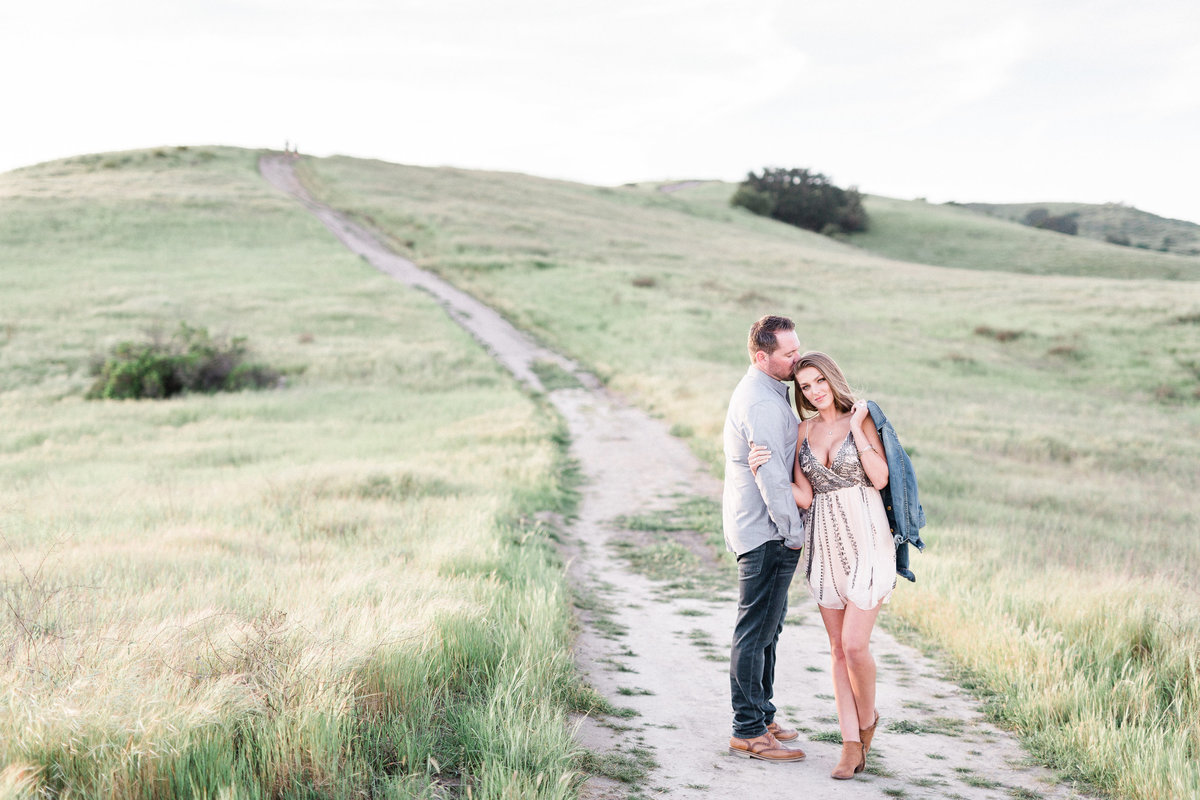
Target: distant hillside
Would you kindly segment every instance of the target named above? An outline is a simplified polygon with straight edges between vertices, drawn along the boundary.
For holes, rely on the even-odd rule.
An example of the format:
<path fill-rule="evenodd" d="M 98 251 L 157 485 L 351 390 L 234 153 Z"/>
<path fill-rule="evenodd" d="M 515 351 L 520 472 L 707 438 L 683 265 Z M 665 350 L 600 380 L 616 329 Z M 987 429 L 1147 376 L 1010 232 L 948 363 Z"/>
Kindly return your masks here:
<path fill-rule="evenodd" d="M 1015 204 L 964 203 L 955 205 L 992 216 L 1022 223 L 1032 210 L 1044 209 L 1054 216 L 1075 215 L 1079 226 L 1079 235 L 1094 239 L 1134 247 L 1193 256 L 1200 255 L 1200 225 L 1188 221 L 1165 218 L 1122 204 L 1037 203 Z"/>
<path fill-rule="evenodd" d="M 967 269 L 1046 275 L 1062 275 L 1136 279 L 1200 280 L 1200 258 L 1143 248 L 1118 246 L 1082 236 L 1070 236 L 1022 225 L 1006 219 L 977 212 L 956 204 L 938 204 L 868 195 L 862 201 L 871 221 L 869 231 L 840 238 L 860 250 L 910 262 Z M 640 185 L 642 190 L 661 196 L 665 193 L 708 209 L 715 215 L 728 208 L 736 184 L 717 181 L 682 181 L 673 183 Z"/>
<path fill-rule="evenodd" d="M 1118 278 L 1144 278 L 1178 280 L 1200 280 L 1200 258 L 1133 247 L 1118 246 L 1084 236 L 1072 236 L 1022 225 L 1005 218 L 986 215 L 955 204 L 942 205 L 874 196 L 868 196 L 863 203 L 870 217 L 870 230 L 847 238 L 849 243 L 868 251 L 907 261 L 951 267 L 1048 275 L 1052 274 Z M 1050 213 L 1060 213 L 1056 205 Z"/>

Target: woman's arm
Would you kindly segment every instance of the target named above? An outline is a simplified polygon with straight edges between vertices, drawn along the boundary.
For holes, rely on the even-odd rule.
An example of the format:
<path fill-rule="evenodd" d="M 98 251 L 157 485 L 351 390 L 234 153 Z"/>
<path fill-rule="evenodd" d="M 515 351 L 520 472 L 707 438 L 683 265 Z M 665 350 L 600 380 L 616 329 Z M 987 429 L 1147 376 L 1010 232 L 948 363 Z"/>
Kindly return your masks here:
<path fill-rule="evenodd" d="M 851 431 L 864 470 L 868 478 L 877 490 L 881 490 L 887 485 L 889 478 L 888 466 L 882 443 L 864 400 L 855 404 L 851 421 Z"/>

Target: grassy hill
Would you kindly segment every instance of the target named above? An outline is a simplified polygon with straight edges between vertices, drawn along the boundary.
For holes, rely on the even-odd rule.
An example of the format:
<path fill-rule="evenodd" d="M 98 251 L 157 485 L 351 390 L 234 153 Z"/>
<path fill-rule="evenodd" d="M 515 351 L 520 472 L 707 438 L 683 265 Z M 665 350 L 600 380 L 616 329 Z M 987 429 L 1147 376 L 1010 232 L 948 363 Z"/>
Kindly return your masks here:
<path fill-rule="evenodd" d="M 598 188 L 508 174 L 436 170 L 335 158 L 302 162 L 301 172 L 315 193 L 378 228 L 412 258 L 497 306 L 519 325 L 595 369 L 610 385 L 664 418 L 720 471 L 720 427 L 729 392 L 745 369 L 744 338 L 752 319 L 771 311 L 795 317 L 803 345 L 832 352 L 853 381 L 884 406 L 913 453 L 930 522 L 928 552 L 916 558 L 918 584 L 902 586 L 884 618 L 942 650 L 991 696 L 990 707 L 1043 758 L 1124 797 L 1181 797 L 1200 790 L 1200 767 L 1188 759 L 1200 744 L 1200 681 L 1194 655 L 1200 645 L 1200 541 L 1186 533 L 1200 525 L 1200 290 L 1193 260 L 1059 237 L 950 208 L 875 201 L 874 214 L 892 207 L 910 222 L 878 226 L 869 248 L 904 253 L 899 261 L 730 208 L 727 187 L 708 182 L 666 193 L 651 186 Z M 961 268 L 928 266 L 910 261 L 919 239 Z"/>
<path fill-rule="evenodd" d="M 1007 218 L 986 216 L 955 204 L 939 205 L 867 195 L 863 202 L 871 220 L 870 231 L 845 237 L 844 242 L 886 257 L 931 265 L 1037 274 L 1086 275 L 1098 277 L 1200 280 L 1200 258 L 1115 245 L 1083 236 L 1069 236 L 1028 227 Z M 660 185 L 648 184 L 638 187 L 644 191 L 665 190 L 707 207 L 710 213 L 718 214 L 735 191 L 735 184 L 715 181 Z M 1181 233 L 1176 233 L 1178 243 L 1187 241 Z"/>
<path fill-rule="evenodd" d="M 455 674 L 447 686 L 418 683 L 452 666 L 469 642 L 499 658 L 520 640 L 475 626 L 522 592 L 543 599 L 537 645 L 553 673 L 539 681 L 554 692 L 510 711 L 552 721 L 571 693 L 559 669 L 562 627 L 553 576 L 536 550 L 521 557 L 504 545 L 513 507 L 562 502 L 548 411 L 522 395 L 429 301 L 375 275 L 254 173 L 252 152 L 212 149 L 93 156 L 0 175 L 0 524 L 23 565 L 48 553 L 53 590 L 79 601 L 47 620 L 73 644 L 94 648 L 93 669 L 112 673 L 80 715 L 67 714 L 61 692 L 78 653 L 20 645 L 4 679 L 38 700 L 3 721 L 8 757 L 49 765 L 72 758 L 67 741 L 126 742 L 133 719 L 121 698 L 148 697 L 175 727 L 144 735 L 166 755 L 177 743 L 172 730 L 262 736 L 265 764 L 299 764 L 297 775 L 325 763 L 302 755 L 339 752 L 338 730 L 369 732 L 380 756 L 387 742 L 403 741 L 406 769 L 376 776 L 416 793 L 435 778 L 430 757 L 480 781 L 506 775 L 535 797 L 531 770 L 565 770 L 564 745 L 542 742 L 543 763 L 519 765 L 484 731 L 470 741 L 492 744 L 463 757 L 462 740 L 419 739 L 420 730 L 402 728 L 413 708 L 378 707 L 360 696 L 288 694 L 322 714 L 273 717 L 258 706 L 272 675 L 291 675 L 281 688 L 340 685 L 331 674 L 394 691 L 399 679 L 433 693 L 442 731 L 476 717 L 456 703 L 470 679 L 486 678 L 480 697 L 502 690 L 508 672 Z M 927 553 L 913 557 L 919 583 L 901 586 L 883 618 L 941 652 L 1041 757 L 1124 798 L 1185 797 L 1200 791 L 1200 288 L 1192 259 L 1061 237 L 952 208 L 870 198 L 877 230 L 849 245 L 729 208 L 729 187 L 717 182 L 662 193 L 654 186 L 602 188 L 503 173 L 424 168 L 342 158 L 305 160 L 298 166 L 313 192 L 382 232 L 396 249 L 491 303 L 526 330 L 591 367 L 610 385 L 671 423 L 720 472 L 720 427 L 730 390 L 745 370 L 748 325 L 764 312 L 793 315 L 804 345 L 830 352 L 871 399 L 879 400 L 912 451 L 929 520 Z M 165 403 L 99 403 L 81 401 L 91 353 L 153 323 L 179 318 L 246 335 L 270 361 L 302 369 L 287 390 Z M 257 642 L 330 667 L 306 684 L 296 673 L 224 671 L 187 642 L 204 641 L 204 620 L 230 621 L 209 642 Z M 163 665 L 201 657 L 209 671 L 195 684 L 110 649 L 110 640 L 163 642 L 161 631 L 200 632 L 166 652 L 149 650 Z M 372 650 L 405 603 L 424 612 L 410 623 L 433 632 L 415 650 Z M 460 541 L 440 538 L 430 553 L 420 546 L 431 519 L 437 531 L 484 530 L 488 552 L 463 554 Z M 371 775 L 371 759 L 341 765 L 327 785 L 352 789 L 352 774 Z M 445 585 L 449 594 L 417 598 L 390 586 Z M 352 664 L 335 659 L 320 643 L 349 641 Z M 449 464 L 489 463 L 466 483 Z M 45 719 L 35 738 L 20 735 L 19 719 Z M 279 610 L 300 619 L 296 629 L 270 627 Z M 486 431 L 490 453 L 465 455 Z M 291 604 L 293 588 L 326 602 Z M 297 737 L 285 720 L 300 720 L 313 737 Z M 6 617 L 8 640 L 27 642 Z"/>
<path fill-rule="evenodd" d="M 1029 273 L 1124 278 L 1157 278 L 1173 280 L 1200 280 L 1200 258 L 1120 246 L 1086 237 L 1072 236 L 1032 228 L 1007 219 L 991 217 L 953 205 L 937 205 L 870 196 L 864 202 L 871 219 L 871 231 L 851 236 L 849 243 L 894 258 L 944 266 Z"/>
<path fill-rule="evenodd" d="M 568 509 L 558 423 L 428 298 L 380 275 L 336 242 L 305 210 L 261 181 L 255 152 L 220 148 L 173 148 L 70 159 L 0 175 L 0 638 L 0 797 L 429 797 L 449 780 L 474 787 L 475 796 L 572 797 L 579 777 L 565 713 L 585 701 L 570 658 L 569 603 L 545 526 L 530 522 L 533 510 Z M 278 390 L 148 401 L 85 401 L 90 360 L 115 344 L 182 321 L 247 338 L 259 358 L 288 371 L 288 384 Z M 488 465 L 486 482 L 461 472 L 478 458 Z"/>
<path fill-rule="evenodd" d="M 1028 273 L 1121 278 L 1148 278 L 1200 281 L 1200 258 L 1120 246 L 1082 236 L 1071 236 L 1026 226 L 1010 220 L 986 216 L 958 206 L 930 204 L 870 196 L 864 202 L 871 219 L 871 230 L 850 237 L 849 243 L 889 257 L 943 266 Z"/>
<path fill-rule="evenodd" d="M 1046 209 L 1052 216 L 1076 215 L 1079 225 L 1079 235 L 1102 241 L 1118 240 L 1132 247 L 1200 257 L 1200 223 L 1161 217 L 1123 204 L 1033 203 L 1009 204 L 964 203 L 961 207 L 1003 219 L 1022 223 L 1033 209 Z"/>

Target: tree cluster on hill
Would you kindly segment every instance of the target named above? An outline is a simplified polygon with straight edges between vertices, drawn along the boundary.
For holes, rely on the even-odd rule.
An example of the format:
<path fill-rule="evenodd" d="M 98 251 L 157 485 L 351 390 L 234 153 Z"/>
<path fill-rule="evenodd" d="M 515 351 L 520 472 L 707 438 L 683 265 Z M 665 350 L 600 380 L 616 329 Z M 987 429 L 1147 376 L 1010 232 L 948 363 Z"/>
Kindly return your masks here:
<path fill-rule="evenodd" d="M 743 207 L 752 212 L 809 230 L 827 234 L 867 231 L 869 219 L 862 205 L 862 197 L 856 188 L 843 189 L 833 184 L 825 175 L 802 168 L 764 168 L 760 174 L 750 172 L 731 198 L 731 205 Z"/>
<path fill-rule="evenodd" d="M 1069 235 L 1077 235 L 1079 229 L 1078 220 L 1079 214 L 1075 212 L 1059 215 L 1052 215 L 1047 208 L 1034 208 L 1027 213 L 1023 221 L 1025 225 L 1042 229 L 1055 231 Z"/>

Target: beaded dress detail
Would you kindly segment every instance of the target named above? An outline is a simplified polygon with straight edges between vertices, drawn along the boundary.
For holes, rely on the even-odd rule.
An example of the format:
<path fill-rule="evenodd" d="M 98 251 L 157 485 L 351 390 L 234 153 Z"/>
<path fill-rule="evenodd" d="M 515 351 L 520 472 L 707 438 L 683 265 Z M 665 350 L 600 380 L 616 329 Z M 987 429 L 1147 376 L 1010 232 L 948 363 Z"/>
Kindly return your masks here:
<path fill-rule="evenodd" d="M 798 451 L 799 467 L 813 487 L 814 497 L 806 522 L 807 579 L 814 598 L 822 607 L 842 609 L 848 602 L 863 610 L 870 610 L 881 603 L 887 603 L 896 584 L 895 548 L 880 492 L 871 485 L 864 470 L 852 437 L 849 433 L 834 453 L 829 468 L 812 454 L 806 433 Z"/>

